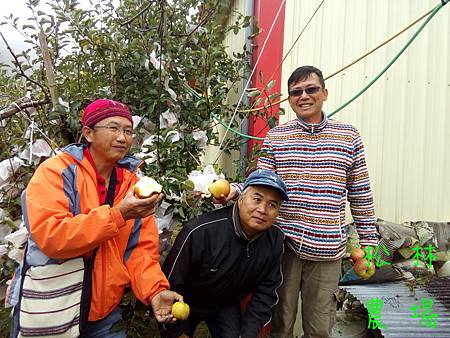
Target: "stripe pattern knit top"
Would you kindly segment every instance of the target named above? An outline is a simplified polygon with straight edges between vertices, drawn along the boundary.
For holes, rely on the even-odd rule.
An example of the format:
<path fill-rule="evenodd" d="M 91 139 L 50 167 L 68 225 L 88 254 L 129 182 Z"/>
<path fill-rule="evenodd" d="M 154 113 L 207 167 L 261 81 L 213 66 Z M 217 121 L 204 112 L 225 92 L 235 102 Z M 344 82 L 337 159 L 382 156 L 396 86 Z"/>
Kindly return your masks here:
<path fill-rule="evenodd" d="M 262 149 L 263 153 L 258 162 L 258 168 L 271 169 L 283 178 L 287 186 L 289 200 L 283 203 L 276 223 L 286 234 L 289 246 L 300 258 L 317 261 L 337 260 L 345 254 L 346 237 L 345 228 L 345 211 L 346 199 L 350 204 L 350 208 L 360 239 L 360 244 L 376 246 L 378 242 L 373 201 L 368 172 L 366 165 L 362 140 L 357 130 L 353 126 L 329 119 L 324 115 L 322 122 L 318 124 L 308 124 L 298 118 L 270 130 L 265 138 Z"/>

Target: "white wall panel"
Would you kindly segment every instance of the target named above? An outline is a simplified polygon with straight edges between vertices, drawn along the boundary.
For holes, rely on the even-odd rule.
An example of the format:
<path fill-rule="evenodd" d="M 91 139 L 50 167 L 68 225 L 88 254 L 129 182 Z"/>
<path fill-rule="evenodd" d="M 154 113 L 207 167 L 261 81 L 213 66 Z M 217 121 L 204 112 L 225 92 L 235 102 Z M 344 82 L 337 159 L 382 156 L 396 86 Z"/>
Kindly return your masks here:
<path fill-rule="evenodd" d="M 450 221 L 450 9 L 450 3 L 442 8 L 400 58 L 366 93 L 333 117 L 352 124 L 359 129 L 364 140 L 378 217 L 397 222 L 412 220 Z M 289 76 L 296 67 L 309 64 L 319 67 L 327 77 L 399 31 L 441 2 L 428 0 L 326 0 L 283 64 L 283 93 L 287 92 L 286 83 Z M 329 96 L 324 108 L 329 114 L 352 97 L 375 77 L 400 50 L 424 20 L 352 67 L 326 81 Z M 286 0 L 286 11 L 284 49 L 287 52 L 319 4 L 320 0 Z M 281 117 L 281 123 L 296 117 L 285 102 L 287 114 Z"/>

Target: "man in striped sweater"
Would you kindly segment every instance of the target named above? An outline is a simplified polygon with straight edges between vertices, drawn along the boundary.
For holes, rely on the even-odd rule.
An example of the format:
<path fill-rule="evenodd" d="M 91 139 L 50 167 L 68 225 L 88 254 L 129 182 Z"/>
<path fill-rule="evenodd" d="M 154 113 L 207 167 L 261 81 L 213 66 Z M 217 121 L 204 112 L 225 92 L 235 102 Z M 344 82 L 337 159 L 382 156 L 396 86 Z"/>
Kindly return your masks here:
<path fill-rule="evenodd" d="M 289 102 L 291 107 L 297 115 L 297 119 L 276 127 L 268 132 L 262 147 L 263 153 L 258 162 L 258 168 L 273 170 L 283 179 L 287 187 L 289 200 L 282 205 L 276 224 L 285 232 L 287 248 L 282 262 L 283 284 L 278 291 L 280 299 L 273 312 L 271 336 L 276 338 L 293 337 L 293 328 L 296 317 L 299 292 L 302 298 L 302 315 L 305 338 L 330 337 L 335 318 L 336 306 L 336 294 L 341 271 L 341 259 L 346 249 L 345 216 L 346 199 L 350 204 L 350 208 L 362 245 L 376 246 L 378 242 L 373 201 L 362 141 L 358 132 L 353 126 L 329 119 L 322 111 L 322 106 L 328 95 L 320 69 L 310 66 L 296 68 L 288 80 Z M 239 190 L 239 186 L 235 185 L 226 199 L 235 198 Z"/>

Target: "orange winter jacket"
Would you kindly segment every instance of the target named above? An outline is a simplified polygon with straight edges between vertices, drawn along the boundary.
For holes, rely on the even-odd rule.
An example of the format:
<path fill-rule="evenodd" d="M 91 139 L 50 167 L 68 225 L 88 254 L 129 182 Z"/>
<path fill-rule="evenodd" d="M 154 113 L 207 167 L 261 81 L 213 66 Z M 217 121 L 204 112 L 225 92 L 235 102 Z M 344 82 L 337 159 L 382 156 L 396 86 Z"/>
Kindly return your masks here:
<path fill-rule="evenodd" d="M 117 208 L 106 205 L 100 205 L 96 185 L 96 172 L 83 153 L 83 145 L 73 144 L 65 148 L 63 153 L 49 159 L 40 165 L 28 185 L 24 202 L 24 216 L 33 240 L 47 257 L 55 259 L 66 259 L 86 255 L 98 247 L 95 259 L 92 280 L 92 296 L 89 320 L 94 321 L 106 317 L 120 302 L 126 286 L 130 285 L 137 298 L 147 306 L 154 295 L 169 288 L 168 281 L 160 269 L 158 247 L 158 232 L 154 217 L 125 221 Z M 142 162 L 134 157 L 128 156 L 116 163 L 123 169 L 123 181 L 114 201 L 114 205 L 118 204 L 137 180 L 135 173 Z"/>

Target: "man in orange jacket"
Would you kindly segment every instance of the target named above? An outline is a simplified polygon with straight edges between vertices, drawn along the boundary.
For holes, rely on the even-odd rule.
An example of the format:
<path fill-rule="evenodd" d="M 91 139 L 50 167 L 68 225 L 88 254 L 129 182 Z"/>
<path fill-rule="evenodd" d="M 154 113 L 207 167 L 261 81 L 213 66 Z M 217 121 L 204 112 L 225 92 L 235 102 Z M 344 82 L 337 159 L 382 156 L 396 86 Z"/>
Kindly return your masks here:
<path fill-rule="evenodd" d="M 172 302 L 182 300 L 182 296 L 169 290 L 169 284 L 159 265 L 158 232 L 153 214 L 164 196 L 157 192 L 144 199 L 136 198 L 133 193 L 133 187 L 137 181 L 136 172 L 143 161 L 127 155 L 132 143 L 133 120 L 127 105 L 111 100 L 99 99 L 87 106 L 82 115 L 83 134 L 89 145 L 71 144 L 60 153 L 44 162 L 38 167 L 22 197 L 22 206 L 25 223 L 30 233 L 24 263 L 20 266 L 8 291 L 8 302 L 14 306 L 12 337 L 31 335 L 46 336 L 58 333 L 60 337 L 125 337 L 125 331 L 111 332 L 111 327 L 122 318 L 119 305 L 126 287 L 130 286 L 138 299 L 152 308 L 158 322 L 169 323 L 174 321 L 171 311 Z M 93 263 L 84 265 L 84 280 L 70 285 L 70 277 L 78 271 L 50 273 L 46 285 L 33 286 L 31 282 L 44 279 L 31 277 L 50 271 L 45 269 L 61 269 L 76 258 Z M 81 293 L 73 308 L 80 310 L 75 314 L 67 312 L 68 307 L 57 308 L 60 295 L 77 297 L 77 292 Z M 38 313 L 27 309 L 33 301 L 39 302 Z M 49 291 L 44 289 L 57 280 L 62 281 Z M 88 301 L 83 303 L 84 296 L 88 294 Z"/>

